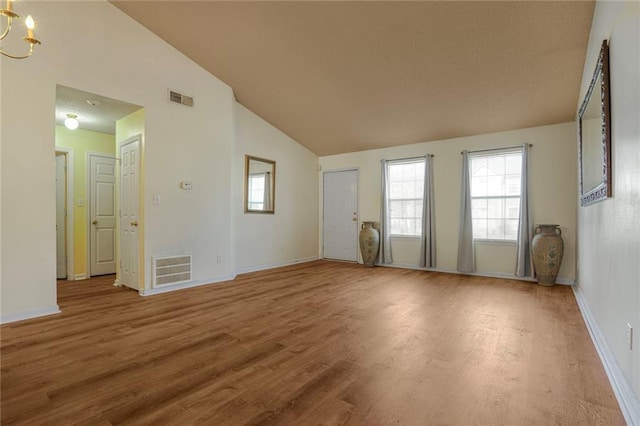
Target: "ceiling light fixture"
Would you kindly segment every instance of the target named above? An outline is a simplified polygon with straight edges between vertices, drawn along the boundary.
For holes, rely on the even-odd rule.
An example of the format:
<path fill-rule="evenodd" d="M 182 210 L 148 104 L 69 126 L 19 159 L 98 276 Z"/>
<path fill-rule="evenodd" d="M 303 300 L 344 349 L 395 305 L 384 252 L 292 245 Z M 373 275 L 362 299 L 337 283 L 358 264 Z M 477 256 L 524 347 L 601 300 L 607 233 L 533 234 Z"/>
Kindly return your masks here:
<path fill-rule="evenodd" d="M 29 51 L 26 55 L 20 56 L 9 54 L 4 51 L 0 45 L 0 53 L 5 56 L 15 59 L 22 59 L 30 57 L 33 53 L 35 45 L 41 44 L 41 42 L 34 37 L 34 33 L 35 23 L 31 15 L 28 15 L 25 20 L 25 24 L 27 31 L 27 36 L 22 39 L 30 44 Z M 20 15 L 13 12 L 12 4 L 12 0 L 6 0 L 6 9 L 0 9 L 0 16 L 7 19 L 6 20 L 5 28 L 0 35 L 0 40 L 3 40 L 10 33 L 12 26 L 13 19 L 21 19 Z"/>
<path fill-rule="evenodd" d="M 65 125 L 68 129 L 73 130 L 77 129 L 79 126 L 79 122 L 76 114 L 67 114 L 67 117 L 64 122 Z"/>

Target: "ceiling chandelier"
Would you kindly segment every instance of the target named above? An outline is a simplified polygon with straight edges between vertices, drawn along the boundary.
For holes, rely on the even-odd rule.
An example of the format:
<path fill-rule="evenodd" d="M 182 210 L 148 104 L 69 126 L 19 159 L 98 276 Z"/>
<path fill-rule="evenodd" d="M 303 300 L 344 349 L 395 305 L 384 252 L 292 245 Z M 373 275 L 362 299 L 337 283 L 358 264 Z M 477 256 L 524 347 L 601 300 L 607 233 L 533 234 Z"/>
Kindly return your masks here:
<path fill-rule="evenodd" d="M 28 15 L 25 20 L 25 24 L 27 31 L 27 35 L 22 39 L 30 44 L 29 51 L 27 54 L 20 56 L 7 53 L 0 47 L 0 53 L 5 56 L 15 59 L 22 59 L 30 57 L 33 53 L 35 45 L 42 44 L 34 36 L 35 23 L 31 15 Z M 0 15 L 4 22 L 6 18 L 6 25 L 0 36 L 0 41 L 4 39 L 10 33 L 14 19 L 21 19 L 20 15 L 14 12 L 12 8 L 12 0 L 6 0 L 6 8 L 0 10 Z"/>

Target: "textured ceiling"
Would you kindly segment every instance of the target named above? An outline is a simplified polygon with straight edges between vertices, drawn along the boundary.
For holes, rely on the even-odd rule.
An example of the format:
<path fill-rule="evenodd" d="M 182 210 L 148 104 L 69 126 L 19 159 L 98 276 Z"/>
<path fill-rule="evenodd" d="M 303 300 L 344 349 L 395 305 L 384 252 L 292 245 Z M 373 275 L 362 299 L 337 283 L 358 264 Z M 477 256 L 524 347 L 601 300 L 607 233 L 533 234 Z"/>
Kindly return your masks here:
<path fill-rule="evenodd" d="M 595 3 L 582 1 L 414 2 L 306 2 L 111 1 L 116 6 L 232 87 L 238 101 L 317 154 L 325 155 L 543 125 L 574 120 L 581 76 Z"/>
<path fill-rule="evenodd" d="M 82 129 L 111 134 L 115 134 L 115 122 L 120 119 L 140 109 L 142 107 L 121 101 L 59 85 L 56 88 L 56 125 L 63 125 L 68 114 L 76 114 L 79 122 L 79 128 Z M 92 105 L 86 101 L 91 101 Z"/>

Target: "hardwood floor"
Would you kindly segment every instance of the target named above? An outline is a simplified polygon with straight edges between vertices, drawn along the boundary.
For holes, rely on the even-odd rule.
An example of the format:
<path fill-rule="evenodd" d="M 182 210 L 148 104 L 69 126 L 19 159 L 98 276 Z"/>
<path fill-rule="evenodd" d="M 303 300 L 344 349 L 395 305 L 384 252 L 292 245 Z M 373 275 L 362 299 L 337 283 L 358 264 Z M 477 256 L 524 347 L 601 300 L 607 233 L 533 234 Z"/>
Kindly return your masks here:
<path fill-rule="evenodd" d="M 548 288 L 525 282 L 433 273 L 320 261 L 240 276 L 236 281 L 143 298 L 132 291 L 112 286 L 113 277 L 59 283 L 59 303 L 63 314 L 5 325 L 1 329 L 1 419 L 3 425 L 209 424 L 213 425 L 260 424 L 302 425 L 323 424 L 372 425 L 550 425 L 621 425 L 624 421 L 569 286 Z"/>

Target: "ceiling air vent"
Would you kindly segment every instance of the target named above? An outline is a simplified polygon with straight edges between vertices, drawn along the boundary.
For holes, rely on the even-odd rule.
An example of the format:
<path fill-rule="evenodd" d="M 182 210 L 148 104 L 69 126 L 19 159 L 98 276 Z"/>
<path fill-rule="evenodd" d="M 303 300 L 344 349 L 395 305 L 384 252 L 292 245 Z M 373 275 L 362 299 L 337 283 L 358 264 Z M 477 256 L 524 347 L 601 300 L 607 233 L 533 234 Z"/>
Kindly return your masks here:
<path fill-rule="evenodd" d="M 172 102 L 192 107 L 194 102 L 192 97 L 186 96 L 174 91 L 169 90 L 169 101 Z"/>

